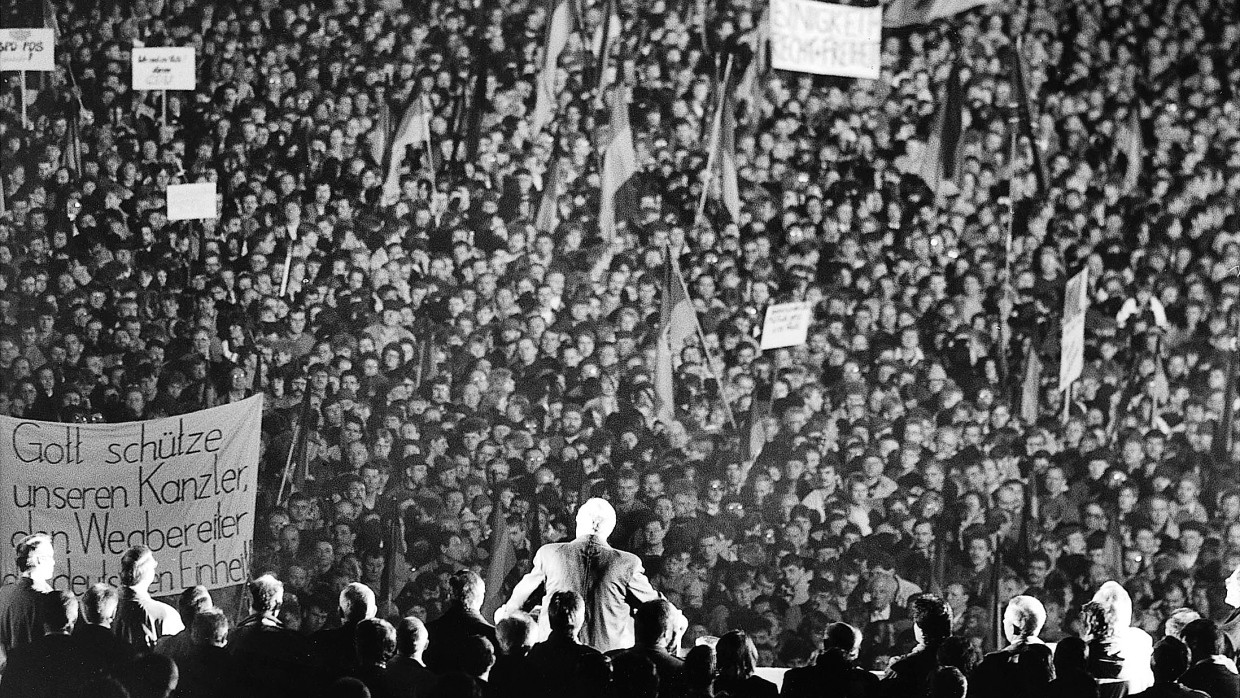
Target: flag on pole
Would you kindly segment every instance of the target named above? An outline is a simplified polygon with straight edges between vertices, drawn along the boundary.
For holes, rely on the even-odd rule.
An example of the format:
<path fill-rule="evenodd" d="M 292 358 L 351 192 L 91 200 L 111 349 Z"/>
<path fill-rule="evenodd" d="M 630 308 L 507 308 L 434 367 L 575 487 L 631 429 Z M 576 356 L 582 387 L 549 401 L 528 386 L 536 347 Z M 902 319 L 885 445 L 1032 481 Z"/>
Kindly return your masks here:
<path fill-rule="evenodd" d="M 55 7 L 50 0 L 42 0 L 42 7 L 43 23 L 45 28 L 49 28 L 53 30 L 54 41 L 59 44 L 60 38 L 60 30 L 59 23 Z"/>
<path fill-rule="evenodd" d="M 696 324 L 696 313 L 687 293 L 677 265 L 669 248 L 665 248 L 659 332 L 656 348 L 656 366 L 654 383 L 657 417 L 666 424 L 675 419 L 675 406 L 673 372 L 674 357 L 679 357 L 688 337 L 694 333 Z"/>
<path fill-rule="evenodd" d="M 1009 47 L 1009 59 L 1012 64 L 1014 85 L 1019 99 L 1018 111 L 1022 133 L 1028 141 L 1033 161 L 1033 169 L 1037 182 L 1039 194 L 1046 191 L 1048 176 L 1042 156 L 1035 139 L 1032 121 L 1033 110 L 1023 52 L 1023 39 L 1019 36 Z"/>
<path fill-rule="evenodd" d="M 381 103 L 375 125 L 367 136 L 370 156 L 374 163 L 382 168 L 386 166 L 390 151 L 390 143 L 392 136 L 391 111 L 386 98 Z"/>
<path fill-rule="evenodd" d="M 382 200 L 387 203 L 393 203 L 400 197 L 400 175 L 407 148 L 411 145 L 415 146 L 430 137 L 426 132 L 428 122 L 424 113 L 424 105 L 421 97 L 416 97 L 405 110 L 399 125 L 390 139 L 386 158 L 387 171 L 383 187 Z"/>
<path fill-rule="evenodd" d="M 952 68 L 941 98 L 933 129 L 920 154 L 912 159 L 911 168 L 912 173 L 920 176 L 937 197 L 957 192 L 960 173 L 963 125 L 963 90 L 960 79 L 960 69 L 957 63 Z"/>
<path fill-rule="evenodd" d="M 1240 318 L 1236 318 L 1233 311 L 1233 320 L 1228 323 L 1233 338 L 1227 361 L 1227 381 L 1225 385 L 1223 411 L 1219 421 L 1216 425 L 1212 446 L 1215 462 L 1223 466 L 1230 463 L 1235 429 L 1235 404 L 1237 397 L 1237 379 L 1240 368 L 1240 348 L 1237 344 L 1237 337 L 1240 337 Z"/>
<path fill-rule="evenodd" d="M 733 222 L 739 223 L 741 207 L 735 145 L 735 106 L 727 84 L 721 87 L 721 106 L 722 114 L 720 134 L 719 165 L 719 178 L 721 189 L 721 199 Z"/>
<path fill-rule="evenodd" d="M 1020 407 L 1020 417 L 1027 426 L 1036 423 L 1039 415 L 1039 404 L 1043 369 L 1043 365 L 1039 354 L 1032 341 L 1027 345 L 1024 375 L 1021 388 Z"/>
<path fill-rule="evenodd" d="M 769 436 L 766 432 L 766 417 L 771 414 L 772 404 L 770 387 L 762 389 L 755 387 L 751 399 L 746 432 L 745 454 L 746 460 L 755 461 L 760 455 Z"/>
<path fill-rule="evenodd" d="M 992 3 L 997 0 L 893 0 L 884 8 L 883 27 L 896 28 L 928 23 L 941 18 L 950 17 L 975 7 Z"/>
<path fill-rule="evenodd" d="M 497 488 L 492 495 L 493 507 L 491 525 L 491 543 L 485 587 L 485 594 L 481 612 L 484 618 L 493 618 L 496 610 L 504 603 L 505 597 L 503 586 L 505 580 L 517 563 L 516 552 L 508 533 L 508 527 Z"/>
<path fill-rule="evenodd" d="M 995 652 L 1006 646 L 1006 638 L 1003 628 L 1004 607 L 1000 600 L 1001 588 L 1001 573 L 1002 565 L 1000 551 L 1001 538 L 996 534 L 991 542 L 994 549 L 992 562 L 991 577 L 989 581 L 990 609 L 992 638 L 990 649 Z"/>
<path fill-rule="evenodd" d="M 80 134 L 80 112 L 75 108 L 71 108 L 67 118 L 68 124 L 62 158 L 65 167 L 71 171 L 75 176 L 80 176 L 82 169 L 83 150 Z"/>
<path fill-rule="evenodd" d="M 1130 106 L 1129 120 L 1119 139 L 1126 161 L 1126 166 L 1121 190 L 1126 194 L 1132 194 L 1137 188 L 1141 177 L 1144 148 L 1144 140 L 1140 122 L 1139 107 L 1135 103 Z"/>
<path fill-rule="evenodd" d="M 552 120 L 557 105 L 556 76 L 560 56 L 567 44 L 569 37 L 574 30 L 574 17 L 569 4 L 572 0 L 559 0 L 554 6 L 549 18 L 546 36 L 546 45 L 542 68 L 535 80 L 535 104 L 531 119 L 531 134 L 536 135 Z"/>
<path fill-rule="evenodd" d="M 764 80 L 769 73 L 770 65 L 770 24 L 769 5 L 763 9 L 754 29 L 750 31 L 742 41 L 750 50 L 750 58 L 737 84 L 736 93 L 747 115 L 759 111 L 765 92 Z"/>
<path fill-rule="evenodd" d="M 601 237 L 609 244 L 615 235 L 617 220 L 624 218 L 636 208 L 633 194 L 625 185 L 632 181 L 637 172 L 637 160 L 628 113 L 628 90 L 622 86 L 613 92 L 610 124 L 611 136 L 603 155 L 601 182 L 601 194 L 599 224 Z"/>
<path fill-rule="evenodd" d="M 539 206 L 535 220 L 535 229 L 541 232 L 551 234 L 559 224 L 558 200 L 562 186 L 563 170 L 559 157 L 553 159 L 544 177 L 545 181 Z"/>

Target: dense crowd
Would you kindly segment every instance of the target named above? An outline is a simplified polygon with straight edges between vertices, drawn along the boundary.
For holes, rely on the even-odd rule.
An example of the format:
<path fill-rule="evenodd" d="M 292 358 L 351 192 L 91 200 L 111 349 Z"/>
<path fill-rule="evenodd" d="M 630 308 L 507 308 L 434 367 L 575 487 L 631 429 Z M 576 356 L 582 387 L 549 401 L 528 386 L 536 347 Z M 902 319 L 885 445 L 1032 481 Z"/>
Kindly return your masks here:
<path fill-rule="evenodd" d="M 1131 625 L 1158 639 L 1181 613 L 1226 621 L 1225 578 L 1240 565 L 1240 482 L 1232 405 L 1240 275 L 1240 16 L 1234 3 L 1189 0 L 1075 3 L 1052 0 L 994 3 L 943 21 L 884 33 L 882 77 L 875 82 L 761 70 L 765 2 L 581 2 L 555 77 L 558 102 L 544 131 L 530 132 L 550 8 L 544 2 L 103 0 L 21 1 L 0 10 L 4 26 L 58 25 L 57 71 L 4 76 L 0 125 L 0 414 L 59 421 L 112 422 L 173 416 L 264 393 L 262 476 L 253 576 L 283 583 L 277 623 L 304 636 L 338 625 L 341 593 L 364 584 L 386 625 L 366 627 L 408 649 L 413 617 L 429 624 L 454 607 L 453 580 L 463 569 L 497 582 L 489 592 L 502 603 L 542 544 L 572 537 L 573 512 L 591 495 L 608 498 L 620 516 L 610 544 L 640 556 L 650 581 L 691 623 L 682 645 L 742 631 L 760 667 L 811 664 L 833 623 L 860 630 L 859 665 L 880 671 L 915 647 L 915 603 L 933 593 L 950 607 L 951 632 L 977 653 L 1001 645 L 996 611 L 1020 594 L 1041 602 L 1048 641 L 1098 634 L 1086 600 L 1115 579 L 1131 598 Z M 668 254 L 676 260 L 702 329 L 675 358 L 674 420 L 656 402 L 656 356 Z M 606 102 L 626 93 L 639 167 L 613 238 L 600 235 L 600 153 L 613 131 Z M 963 87 L 961 170 L 953 188 L 925 182 L 908 167 L 939 121 L 942 87 L 955 69 Z M 708 138 L 722 74 L 734 76 L 739 220 L 710 191 Z M 137 45 L 197 47 L 198 90 L 166 95 L 129 89 L 129 51 Z M 1088 269 L 1085 370 L 1067 394 L 1056 381 L 1066 279 Z M 759 350 L 764 309 L 788 299 L 810 301 L 815 315 L 804 346 Z M 164 209 L 167 184 L 217 181 L 219 219 L 170 223 Z M 413 103 L 426 104 L 429 139 L 412 147 L 386 193 L 388 127 Z M 1010 148 L 1020 109 L 1008 47 L 1022 36 L 1034 138 Z M 491 575 L 496 550 L 516 562 Z"/>

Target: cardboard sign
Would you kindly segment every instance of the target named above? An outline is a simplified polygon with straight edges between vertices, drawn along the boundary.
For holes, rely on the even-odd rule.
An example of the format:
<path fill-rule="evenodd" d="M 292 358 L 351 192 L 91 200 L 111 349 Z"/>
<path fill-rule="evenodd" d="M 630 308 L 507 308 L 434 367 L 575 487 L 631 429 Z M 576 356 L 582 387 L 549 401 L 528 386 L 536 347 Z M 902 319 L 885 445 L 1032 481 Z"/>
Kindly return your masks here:
<path fill-rule="evenodd" d="M 806 342 L 809 327 L 812 320 L 812 308 L 809 302 L 792 302 L 772 305 L 767 308 L 763 326 L 760 349 L 765 350 L 800 345 Z"/>
<path fill-rule="evenodd" d="M 1061 342 L 1060 390 L 1067 390 L 1073 382 L 1079 378 L 1082 372 L 1084 363 L 1084 334 L 1086 313 L 1089 304 L 1088 293 L 1088 268 L 1084 268 L 1068 282 L 1065 295 Z"/>
<path fill-rule="evenodd" d="M 132 89 L 137 90 L 196 90 L 196 56 L 194 47 L 182 47 L 174 48 L 160 47 L 158 48 L 133 48 L 132 53 Z"/>
<path fill-rule="evenodd" d="M 0 536 L 12 542 L 32 533 L 45 533 L 51 538 L 56 558 L 52 586 L 80 594 L 97 582 L 117 584 L 121 557 L 133 545 L 148 545 L 159 563 L 151 594 L 169 594 L 199 584 L 211 589 L 244 583 L 250 576 L 263 398 L 259 395 L 236 403 L 166 419 L 112 424 L 69 424 L 0 417 L 0 479 L 4 483 L 0 513 Z M 14 582 L 18 575 L 12 555 L 0 556 L 0 571 L 5 585 Z"/>
<path fill-rule="evenodd" d="M 824 3 L 811 0 L 772 0 L 770 17 L 771 35 L 771 64 L 773 68 L 816 74 L 875 79 L 880 77 L 882 14 L 882 7 L 863 8 Z"/>
<path fill-rule="evenodd" d="M 214 219 L 218 217 L 216 194 L 217 186 L 215 182 L 206 182 L 190 184 L 169 185 L 166 194 L 168 219 L 172 221 L 203 219 Z"/>
<path fill-rule="evenodd" d="M 49 28 L 0 28 L 0 71 L 16 71 L 47 72 L 55 70 L 55 39 L 53 30 Z"/>

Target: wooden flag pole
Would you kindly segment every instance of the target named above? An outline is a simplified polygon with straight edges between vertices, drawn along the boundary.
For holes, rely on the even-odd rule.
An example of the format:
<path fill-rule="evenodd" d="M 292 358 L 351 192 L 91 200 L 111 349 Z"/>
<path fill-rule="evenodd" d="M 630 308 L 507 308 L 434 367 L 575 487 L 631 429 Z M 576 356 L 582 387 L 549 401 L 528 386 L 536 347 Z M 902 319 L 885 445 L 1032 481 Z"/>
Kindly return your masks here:
<path fill-rule="evenodd" d="M 27 98 L 26 94 L 27 74 L 23 69 L 20 74 L 19 98 L 21 109 L 21 125 L 23 130 L 27 128 L 28 115 L 27 114 Z"/>

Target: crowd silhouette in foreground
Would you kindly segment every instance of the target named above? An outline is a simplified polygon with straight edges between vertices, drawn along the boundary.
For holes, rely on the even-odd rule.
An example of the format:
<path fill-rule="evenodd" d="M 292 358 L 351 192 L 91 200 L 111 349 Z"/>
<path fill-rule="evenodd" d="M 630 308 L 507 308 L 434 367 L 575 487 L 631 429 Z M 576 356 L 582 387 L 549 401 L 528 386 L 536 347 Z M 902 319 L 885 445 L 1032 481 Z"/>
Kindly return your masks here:
<path fill-rule="evenodd" d="M 1029 690 L 1047 695 L 1184 694 L 1234 695 L 1240 508 L 1235 410 L 1240 274 L 1240 16 L 1234 2 L 1003 0 L 927 24 L 884 30 L 880 79 L 855 80 L 764 69 L 765 1 L 361 0 L 14 0 L 0 5 L 0 27 L 56 26 L 56 71 L 0 75 L 0 414 L 62 422 L 118 422 L 171 416 L 265 395 L 254 564 L 244 599 L 193 587 L 160 603 L 149 594 L 150 551 L 132 549 L 121 561 L 131 576 L 74 598 L 44 588 L 54 553 L 38 540 L 13 541 L 22 578 L 0 590 L 0 643 L 8 656 L 0 692 L 23 691 L 22 671 L 93 696 L 161 695 L 176 675 L 179 695 L 539 694 L 770 695 L 754 667 L 787 667 L 783 690 L 950 696 Z M 635 649 L 600 655 L 573 641 L 580 600 L 532 595 L 490 627 L 544 544 L 572 539 L 575 511 L 593 496 L 608 499 L 618 515 L 610 546 L 637 555 L 652 590 L 688 622 L 671 651 L 660 606 L 636 612 Z M 130 52 L 137 45 L 197 47 L 197 90 L 161 94 L 130 90 Z M 1066 392 L 1057 379 L 1066 280 L 1088 269 L 1082 374 Z M 804 345 L 760 350 L 765 309 L 790 299 L 810 302 L 814 316 Z M 210 179 L 219 185 L 219 219 L 168 221 L 165 187 Z M 916 174 L 953 100 L 964 110 L 952 182 Z M 638 170 L 615 197 L 602 178 L 603 153 L 624 124 L 626 115 Z M 670 375 L 659 352 L 667 306 L 685 295 L 701 329 L 679 327 Z M 718 94 L 729 94 L 736 141 L 728 157 L 710 155 Z M 392 133 L 417 104 L 427 133 L 391 168 Z M 549 19 L 557 6 L 574 17 L 558 61 L 544 73 Z M 733 212 L 711 167 L 734 162 L 740 203 Z M 1019 37 L 1029 100 L 1025 106 L 1010 49 Z"/>

